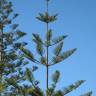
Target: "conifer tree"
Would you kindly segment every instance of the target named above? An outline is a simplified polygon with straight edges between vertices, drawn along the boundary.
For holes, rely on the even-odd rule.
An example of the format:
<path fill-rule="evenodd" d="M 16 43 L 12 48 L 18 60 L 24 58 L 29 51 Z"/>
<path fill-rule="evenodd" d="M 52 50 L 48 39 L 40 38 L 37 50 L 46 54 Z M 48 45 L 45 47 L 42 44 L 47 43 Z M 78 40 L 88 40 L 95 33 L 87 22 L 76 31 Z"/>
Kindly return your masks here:
<path fill-rule="evenodd" d="M 19 15 L 18 14 L 13 12 L 12 5 L 13 4 L 9 1 L 5 0 L 0 0 L 0 96 L 12 96 L 7 94 L 9 94 L 10 89 L 12 92 L 11 87 L 7 81 L 9 80 L 9 77 L 12 81 L 10 82 L 13 82 L 13 78 L 17 84 L 17 80 L 18 82 L 23 79 L 23 75 L 20 77 L 20 74 L 22 67 L 23 66 L 28 63 L 28 62 L 24 60 L 23 55 L 24 54 L 19 53 L 18 48 L 18 46 L 24 46 L 28 43 L 22 42 L 17 42 L 20 38 L 26 35 L 26 33 L 19 30 L 18 28 L 18 24 L 15 24 L 14 22 L 15 18 Z M 19 55 L 17 54 L 18 52 L 19 54 Z M 19 75 L 16 74 L 19 73 Z M 19 78 L 21 78 L 22 76 L 22 79 Z M 6 93 L 7 95 L 5 95 Z"/>
<path fill-rule="evenodd" d="M 22 32 L 17 30 L 17 24 L 12 24 L 12 20 L 16 18 L 19 15 L 17 14 L 13 14 L 15 15 L 11 18 L 13 19 L 9 19 L 9 15 L 14 11 L 10 8 L 12 8 L 12 4 L 11 2 L 7 2 L 7 0 L 0 0 L 0 92 L 3 94 L 0 94 L 2 96 L 43 96 L 64 96 L 74 90 L 78 88 L 81 84 L 85 82 L 85 80 L 80 80 L 71 85 L 70 85 L 62 90 L 56 90 L 57 84 L 59 80 L 60 76 L 60 73 L 57 69 L 52 76 L 52 82 L 53 80 L 51 87 L 48 86 L 48 84 L 49 76 L 48 78 L 49 72 L 49 68 L 51 68 L 51 66 L 55 65 L 61 62 L 66 59 L 73 54 L 76 50 L 76 48 L 71 49 L 65 52 L 62 52 L 63 42 L 67 35 L 63 35 L 55 38 L 53 38 L 52 31 L 53 30 L 49 28 L 49 24 L 57 20 L 57 18 L 58 14 L 57 14 L 50 16 L 48 10 L 48 5 L 50 0 L 46 0 L 47 9 L 45 13 L 43 14 L 41 13 L 40 12 L 38 17 L 35 17 L 39 20 L 45 23 L 46 25 L 46 38 L 45 42 L 41 39 L 39 35 L 34 33 L 33 36 L 33 41 L 35 42 L 36 46 L 37 53 L 39 54 L 40 58 L 39 60 L 36 59 L 32 52 L 27 49 L 24 47 L 26 44 L 25 42 L 21 43 L 16 43 L 17 40 L 21 37 L 25 35 L 26 34 Z M 31 70 L 31 68 L 26 68 L 25 72 L 23 72 L 20 70 L 21 66 L 22 62 L 24 66 L 24 64 L 27 62 L 23 62 L 24 58 L 23 58 L 24 56 L 30 60 L 31 61 L 37 64 L 41 64 L 45 66 L 46 68 L 46 95 L 38 85 L 39 81 L 35 80 L 33 74 L 38 68 L 37 66 L 33 66 Z M 55 46 L 55 48 L 53 52 L 54 56 L 51 61 L 50 59 L 49 61 L 49 48 L 53 46 Z M 17 68 L 16 70 L 17 66 L 19 70 L 18 73 L 20 74 L 13 76 L 12 76 L 9 78 L 4 78 L 3 80 L 3 78 L 6 74 L 7 76 L 13 72 L 16 72 Z M 28 85 L 28 83 L 23 85 L 24 86 L 20 86 L 20 81 L 24 81 L 22 80 L 26 80 L 30 82 L 32 84 Z M 22 54 L 18 57 L 16 53 L 18 48 L 25 54 Z M 11 32 L 7 31 L 8 32 L 5 32 L 6 26 L 11 26 L 12 29 Z M 82 95 L 80 96 L 91 96 L 93 92 L 89 92 Z M 9 90 L 11 89 L 11 92 L 8 93 L 8 88 Z M 8 85 L 9 86 L 5 86 L 6 82 Z M 8 87 L 10 87 L 11 84 L 11 88 Z M 15 61 L 17 62 L 12 62 Z M 5 90 L 3 89 L 6 88 Z M 4 88 L 3 86 L 4 84 Z M 47 51 L 44 51 L 45 50 Z"/>
<path fill-rule="evenodd" d="M 25 55 L 25 57 L 29 59 L 31 61 L 37 64 L 41 64 L 45 66 L 46 68 L 46 95 L 44 95 L 44 91 L 43 94 L 41 90 L 39 87 L 34 87 L 38 89 L 36 89 L 29 91 L 28 91 L 31 96 L 65 96 L 67 94 L 76 89 L 82 84 L 86 81 L 84 80 L 80 80 L 76 82 L 75 83 L 75 84 L 70 85 L 62 90 L 54 90 L 56 89 L 56 85 L 58 82 L 60 77 L 60 73 L 57 69 L 55 72 L 52 77 L 52 80 L 53 82 L 50 88 L 48 85 L 49 76 L 49 68 L 51 68 L 51 66 L 55 65 L 63 61 L 72 55 L 76 50 L 76 48 L 71 49 L 65 52 L 62 52 L 63 47 L 63 43 L 64 39 L 68 36 L 67 35 L 63 35 L 55 38 L 53 38 L 52 30 L 53 29 L 49 28 L 49 24 L 52 23 L 57 20 L 57 18 L 58 14 L 53 15 L 49 15 L 48 5 L 50 1 L 51 0 L 45 0 L 46 2 L 46 12 L 44 13 L 39 13 L 39 16 L 36 17 L 38 20 L 46 24 L 46 38 L 45 43 L 41 38 L 39 35 L 40 34 L 33 33 L 33 41 L 36 45 L 36 49 L 38 54 L 40 58 L 39 60 L 36 59 L 32 52 L 25 48 L 26 47 L 20 46 L 19 48 Z M 54 56 L 51 61 L 50 59 L 49 61 L 49 48 L 53 46 L 55 46 L 55 48 L 53 52 Z M 32 76 L 30 69 L 27 69 L 28 74 L 27 75 L 28 78 L 31 83 L 33 81 Z M 92 96 L 92 92 L 91 91 L 87 93 L 83 95 L 80 96 Z"/>

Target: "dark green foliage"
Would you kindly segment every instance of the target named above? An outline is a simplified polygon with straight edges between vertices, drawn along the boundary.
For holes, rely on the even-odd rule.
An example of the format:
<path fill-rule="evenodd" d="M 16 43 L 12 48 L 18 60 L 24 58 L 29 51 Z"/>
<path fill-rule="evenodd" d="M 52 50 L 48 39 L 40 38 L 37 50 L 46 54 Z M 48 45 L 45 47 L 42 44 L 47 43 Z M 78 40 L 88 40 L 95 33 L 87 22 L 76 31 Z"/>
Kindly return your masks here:
<path fill-rule="evenodd" d="M 56 46 L 54 50 L 54 53 L 57 57 L 59 55 L 61 51 L 63 46 L 63 42 L 62 42 L 57 45 L 59 46 Z"/>
<path fill-rule="evenodd" d="M 34 96 L 44 96 L 44 94 L 40 88 L 37 88 L 29 90 L 28 94 L 29 92 L 29 95 Z"/>
<path fill-rule="evenodd" d="M 31 70 L 28 68 L 26 68 L 25 72 L 20 70 L 19 71 L 19 76 L 18 74 L 16 78 L 16 76 L 12 76 L 12 78 L 7 78 L 6 80 L 9 85 L 11 85 L 11 89 L 10 90 L 14 90 L 14 92 L 15 96 L 26 96 L 30 95 L 35 96 L 44 96 L 42 90 L 38 87 L 39 81 L 35 80 L 33 74 L 33 72 L 37 70 L 39 68 L 35 66 L 31 69 L 33 70 Z M 28 84 L 30 82 L 29 86 L 27 83 L 25 83 L 22 85 L 18 84 L 21 83 L 26 80 L 27 80 L 28 80 Z M 9 93 L 7 91 L 7 95 L 8 94 L 13 94 L 13 91 L 12 91 Z M 22 82 L 17 81 L 19 80 Z"/>
<path fill-rule="evenodd" d="M 56 84 L 58 81 L 60 76 L 60 72 L 57 70 L 56 70 L 52 77 L 53 82 Z"/>
<path fill-rule="evenodd" d="M 12 30 L 14 30 L 20 25 L 16 24 L 14 24 L 11 26 Z"/>
<path fill-rule="evenodd" d="M 41 43 L 43 43 L 39 35 L 37 34 L 33 34 L 33 39 L 32 39 L 36 44 L 36 49 L 38 53 L 38 54 L 42 56 L 43 54 L 43 44 Z"/>
<path fill-rule="evenodd" d="M 57 69 L 53 75 L 52 74 L 52 78 L 53 84 L 52 82 L 51 87 L 48 88 L 47 93 L 48 91 L 48 96 L 56 96 L 54 95 L 55 93 L 56 84 L 58 83 L 60 77 L 60 73 Z"/>
<path fill-rule="evenodd" d="M 75 83 L 70 85 L 66 87 L 62 90 L 56 90 L 56 86 L 59 80 L 60 76 L 60 73 L 57 69 L 53 75 L 52 74 L 52 78 L 53 84 L 52 82 L 51 87 L 48 88 L 47 93 L 48 91 L 48 96 L 64 96 L 71 92 L 72 91 L 76 89 L 86 81 L 84 80 L 80 80 L 76 82 Z"/>
<path fill-rule="evenodd" d="M 24 57 L 22 53 L 18 50 L 18 46 L 22 46 L 21 45 L 24 47 L 27 43 L 22 42 L 18 43 L 18 40 L 22 37 L 26 35 L 26 33 L 21 31 L 16 28 L 18 28 L 18 24 L 13 23 L 13 19 L 14 21 L 18 15 L 18 14 L 13 12 L 12 5 L 13 4 L 9 1 L 5 0 L 0 0 L 0 96 L 12 96 L 16 96 L 15 92 L 12 90 L 11 89 L 15 88 L 20 90 L 18 82 L 19 83 L 24 81 L 23 75 L 21 71 L 23 67 L 27 64 L 28 64 L 28 61 L 24 60 Z M 14 93 L 14 95 L 11 95 L 11 93 Z M 12 86 L 9 85 L 13 85 L 13 88 Z M 9 94 L 10 92 L 10 95 Z"/>
<path fill-rule="evenodd" d="M 46 66 L 46 58 L 42 56 L 40 60 L 40 63 Z"/>
<path fill-rule="evenodd" d="M 36 46 L 36 50 L 39 56 L 39 60 L 34 59 L 35 57 L 32 52 L 27 49 L 23 47 L 19 47 L 20 50 L 24 53 L 25 57 L 26 57 L 33 62 L 37 64 L 41 64 L 45 66 L 43 67 L 46 67 L 47 71 L 46 69 L 46 95 L 43 93 L 44 94 L 40 94 L 43 92 L 40 91 L 41 93 L 39 93 L 40 96 L 64 96 L 71 92 L 71 91 L 75 90 L 86 81 L 84 80 L 80 80 L 76 82 L 74 83 L 76 84 L 72 84 L 67 87 L 66 87 L 62 90 L 56 90 L 57 84 L 60 78 L 60 72 L 58 70 L 56 71 L 55 72 L 52 76 L 52 83 L 50 87 L 48 86 L 48 82 L 49 76 L 48 78 L 49 71 L 49 67 L 56 64 L 61 63 L 59 62 L 63 61 L 72 55 L 76 50 L 76 48 L 74 48 L 64 52 L 62 52 L 63 47 L 63 43 L 64 39 L 68 36 L 66 35 L 59 36 L 55 38 L 53 38 L 52 30 L 50 29 L 49 28 L 48 24 L 53 22 L 57 20 L 57 14 L 56 14 L 52 16 L 49 15 L 48 10 L 48 5 L 50 0 L 46 0 L 47 12 L 43 13 L 45 14 L 39 13 L 39 16 L 37 17 L 36 18 L 41 21 L 45 23 L 46 25 L 46 39 L 44 40 L 42 40 L 40 36 L 37 34 L 33 34 L 33 38 L 32 39 L 34 43 L 35 41 Z M 54 55 L 52 58 L 51 62 L 49 62 L 49 48 L 53 46 L 55 46 L 53 53 Z M 34 81 L 33 78 L 32 72 L 28 69 L 26 70 L 27 74 L 28 77 L 27 78 L 30 82 Z M 89 91 L 88 95 L 85 94 L 84 96 L 90 96 L 92 95 Z M 31 95 L 34 96 L 38 96 L 38 94 L 37 95 L 32 92 Z M 34 90 L 34 92 L 38 93 L 37 91 L 39 90 L 36 90 L 38 89 Z M 34 87 L 34 83 L 32 83 L 33 85 Z M 38 83 L 37 84 L 38 86 Z"/>
<path fill-rule="evenodd" d="M 92 91 L 86 93 L 82 95 L 79 96 L 92 96 Z"/>
<path fill-rule="evenodd" d="M 52 16 L 50 16 L 46 11 L 45 14 L 39 13 L 39 16 L 35 18 L 37 18 L 37 19 L 46 23 L 50 23 L 56 21 L 57 19 L 57 15 L 59 14 L 56 14 Z"/>
<path fill-rule="evenodd" d="M 64 36 L 60 36 L 56 38 L 55 37 L 52 41 L 53 46 L 54 45 L 64 40 L 67 36 L 68 35 L 62 35 Z"/>
<path fill-rule="evenodd" d="M 43 54 L 43 47 L 41 43 L 38 43 L 36 46 L 36 47 L 38 54 L 42 56 Z"/>
<path fill-rule="evenodd" d="M 41 61 L 41 64 L 46 65 L 46 59 L 44 55 L 43 57 L 44 51 L 44 50 L 43 46 L 48 47 L 52 45 L 51 41 L 52 43 L 53 41 L 53 45 L 56 44 L 58 44 L 54 50 L 54 55 L 55 55 L 52 60 L 51 64 L 48 64 L 49 66 L 54 65 L 64 60 L 73 54 L 76 50 L 76 48 L 70 50 L 62 53 L 61 51 L 63 46 L 63 41 L 61 40 L 65 40 L 63 39 L 67 37 L 65 36 L 61 36 L 57 38 L 52 40 L 51 37 L 52 39 L 52 32 L 50 29 L 46 34 L 46 38 L 47 40 L 48 38 L 48 42 L 46 39 L 47 42 L 46 41 L 44 45 L 44 43 L 41 39 L 39 35 L 37 34 L 33 34 L 33 40 L 36 44 L 37 53 L 42 57 L 40 57 L 41 59 L 40 60 L 36 60 L 34 57 L 32 52 L 27 49 L 23 48 L 25 47 L 20 46 L 19 48 L 23 53 L 24 51 L 25 56 L 32 61 L 36 63 L 40 63 Z"/>
<path fill-rule="evenodd" d="M 52 34 L 52 30 L 51 29 L 47 31 L 49 32 L 46 33 L 46 40 L 45 44 L 46 46 L 50 46 L 51 44 Z"/>
<path fill-rule="evenodd" d="M 33 74 L 31 73 L 30 69 L 27 68 L 26 71 L 26 76 L 28 80 L 32 83 L 34 80 Z"/>
<path fill-rule="evenodd" d="M 16 13 L 14 14 L 12 19 L 14 19 L 20 14 Z"/>
<path fill-rule="evenodd" d="M 26 35 L 26 33 L 19 30 L 18 31 L 17 29 L 15 35 L 16 33 L 17 37 L 16 39 L 18 39 L 25 35 Z"/>
<path fill-rule="evenodd" d="M 13 18 L 9 18 L 9 17 L 13 12 L 12 8 L 12 4 L 11 2 L 7 2 L 7 0 L 1 0 L 0 3 L 0 82 L 0 96 L 64 96 L 71 92 L 71 91 L 75 90 L 86 81 L 84 80 L 80 80 L 62 89 L 56 89 L 57 87 L 57 83 L 59 83 L 60 77 L 60 73 L 57 69 L 52 76 L 52 83 L 50 87 L 48 86 L 48 82 L 49 76 L 48 78 L 49 72 L 49 67 L 53 65 L 57 64 L 71 56 L 76 50 L 76 48 L 63 52 L 62 53 L 63 46 L 63 42 L 67 35 L 64 35 L 53 38 L 52 30 L 50 29 L 49 28 L 48 24 L 53 22 L 57 20 L 57 14 L 50 16 L 48 12 L 48 4 L 50 0 L 46 0 L 47 8 L 47 12 L 43 13 L 45 14 L 39 13 L 39 17 L 35 17 L 39 20 L 45 23 L 47 28 L 46 29 L 46 39 L 44 40 L 42 40 L 40 36 L 37 34 L 31 34 L 33 35 L 32 39 L 34 43 L 35 41 L 36 46 L 36 50 L 38 55 L 39 55 L 39 60 L 35 59 L 35 57 L 31 51 L 25 48 L 25 44 L 26 45 L 28 44 L 24 42 L 19 42 L 19 43 L 16 41 L 27 34 L 17 29 L 19 25 L 17 24 L 13 24 L 13 22 L 12 22 L 18 15 L 19 14 L 15 13 L 11 17 Z M 29 62 L 24 59 L 26 58 L 33 62 L 33 63 L 45 65 L 43 66 L 46 67 L 46 95 L 39 87 L 39 81 L 34 78 L 34 73 L 38 68 L 39 67 L 35 66 L 28 68 L 28 67 L 23 70 L 23 69 L 27 63 Z M 49 48 L 53 46 L 55 46 L 53 53 L 54 55 L 51 62 L 49 62 Z M 80 96 L 92 96 L 92 92 L 88 92 Z M 6 26 L 10 26 L 8 27 L 13 31 L 9 32 L 10 31 L 4 32 L 4 30 Z M 24 83 L 25 80 L 28 83 Z"/>
<path fill-rule="evenodd" d="M 24 56 L 33 61 L 34 61 L 34 57 L 32 53 L 33 52 L 31 52 L 23 47 L 21 46 L 19 46 L 21 51 L 25 54 Z"/>
<path fill-rule="evenodd" d="M 11 78 L 10 79 L 6 79 L 6 80 L 8 83 L 8 84 L 12 85 L 19 90 L 20 90 L 20 88 L 18 84 L 17 84 L 15 79 Z"/>
<path fill-rule="evenodd" d="M 64 60 L 73 54 L 76 50 L 76 48 L 75 48 L 73 49 L 72 49 L 68 51 L 62 53 L 54 57 L 53 58 L 52 63 L 48 65 L 50 66 L 54 65 Z M 59 50 L 59 49 L 60 48 L 56 49 Z M 57 53 L 59 52 L 57 51 L 56 51 Z"/>
<path fill-rule="evenodd" d="M 42 43 L 42 41 L 39 35 L 37 34 L 33 34 L 33 38 L 32 39 L 36 44 L 41 43 Z"/>
<path fill-rule="evenodd" d="M 60 91 L 56 91 L 52 96 L 64 96 L 62 92 L 63 91 L 58 90 Z"/>
<path fill-rule="evenodd" d="M 74 84 L 70 85 L 66 88 L 64 88 L 63 93 L 63 95 L 65 95 L 79 87 L 79 86 L 85 82 L 85 80 L 80 80 L 78 81 Z"/>

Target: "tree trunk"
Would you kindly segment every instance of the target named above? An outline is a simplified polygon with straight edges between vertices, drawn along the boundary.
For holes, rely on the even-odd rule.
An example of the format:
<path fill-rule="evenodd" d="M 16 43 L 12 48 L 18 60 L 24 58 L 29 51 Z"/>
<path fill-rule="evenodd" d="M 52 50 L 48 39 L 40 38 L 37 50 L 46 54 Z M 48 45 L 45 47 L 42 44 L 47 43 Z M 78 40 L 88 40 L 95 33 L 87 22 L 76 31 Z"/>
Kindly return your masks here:
<path fill-rule="evenodd" d="M 47 60 L 46 64 L 47 62 L 46 69 L 46 96 L 48 96 L 48 91 L 47 93 L 48 89 L 48 78 L 49 72 L 48 68 L 49 70 L 48 63 L 48 54 L 49 56 L 48 51 L 48 45 L 46 49 L 46 56 Z M 48 14 L 48 0 L 46 0 L 46 10 Z M 47 22 L 46 27 L 46 31 L 48 32 L 49 27 Z M 47 39 L 47 41 L 48 41 L 48 40 Z"/>

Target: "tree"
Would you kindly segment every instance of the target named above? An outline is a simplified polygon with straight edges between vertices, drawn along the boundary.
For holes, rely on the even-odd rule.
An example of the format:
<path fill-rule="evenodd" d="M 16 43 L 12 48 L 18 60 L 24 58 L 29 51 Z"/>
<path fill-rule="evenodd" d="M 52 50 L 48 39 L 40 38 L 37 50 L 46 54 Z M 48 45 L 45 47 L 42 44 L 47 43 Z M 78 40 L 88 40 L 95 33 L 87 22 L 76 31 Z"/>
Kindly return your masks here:
<path fill-rule="evenodd" d="M 35 18 L 37 18 L 40 21 L 46 24 L 46 38 L 45 43 L 38 34 L 33 33 L 33 43 L 34 41 L 36 45 L 36 49 L 38 54 L 40 58 L 39 60 L 36 59 L 32 52 L 25 48 L 26 47 L 20 46 L 19 49 L 26 55 L 24 56 L 33 62 L 37 64 L 41 64 L 45 66 L 46 67 L 46 96 L 65 96 L 65 95 L 78 88 L 81 84 L 85 82 L 85 80 L 80 80 L 76 82 L 75 83 L 75 84 L 70 85 L 63 90 L 55 90 L 56 86 L 56 85 L 58 82 L 60 75 L 60 73 L 57 69 L 52 78 L 53 82 L 50 88 L 48 85 L 49 76 L 48 78 L 49 72 L 49 67 L 50 67 L 59 63 L 66 59 L 73 54 L 76 50 L 76 48 L 71 49 L 65 52 L 62 52 L 63 44 L 64 39 L 68 36 L 67 35 L 63 35 L 55 38 L 51 37 L 53 36 L 52 34 L 52 30 L 53 29 L 49 28 L 49 24 L 52 23 L 57 20 L 57 18 L 58 14 L 53 15 L 49 15 L 48 5 L 50 1 L 51 0 L 46 0 L 46 4 L 47 8 L 45 9 L 47 9 L 45 13 L 44 14 L 40 13 L 39 12 L 39 16 Z M 32 91 L 31 89 L 31 96 L 45 96 L 44 93 L 43 95 L 40 89 L 38 93 L 37 90 L 39 89 L 35 89 Z M 49 48 L 53 46 L 55 46 L 55 48 L 53 52 L 54 56 L 51 61 L 50 59 L 49 61 Z M 33 80 L 31 75 L 31 71 L 28 71 L 31 69 L 27 69 L 27 72 L 30 74 L 27 74 L 29 81 L 32 82 Z M 91 96 L 92 94 L 92 92 L 89 92 L 83 95 L 80 96 Z M 39 94 L 32 93 L 35 92 Z M 37 86 L 36 88 L 38 88 Z"/>
<path fill-rule="evenodd" d="M 6 0 L 0 0 L 0 96 L 5 96 L 6 93 L 8 96 L 9 92 L 11 88 L 10 84 L 9 86 L 7 81 L 10 79 L 8 78 L 16 80 L 14 81 L 16 82 L 20 80 L 21 76 L 23 80 L 23 78 L 20 74 L 22 67 L 23 66 L 27 64 L 28 62 L 24 60 L 23 56 L 18 49 L 18 46 L 24 46 L 27 44 L 24 42 L 17 42 L 20 38 L 26 35 L 26 33 L 21 31 L 18 29 L 16 28 L 18 28 L 18 24 L 14 24 L 13 22 L 16 18 L 18 15 L 18 14 L 13 12 L 12 5 L 12 3 Z M 16 74 L 20 73 L 19 74 L 19 75 Z M 19 52 L 19 56 L 18 54 Z"/>

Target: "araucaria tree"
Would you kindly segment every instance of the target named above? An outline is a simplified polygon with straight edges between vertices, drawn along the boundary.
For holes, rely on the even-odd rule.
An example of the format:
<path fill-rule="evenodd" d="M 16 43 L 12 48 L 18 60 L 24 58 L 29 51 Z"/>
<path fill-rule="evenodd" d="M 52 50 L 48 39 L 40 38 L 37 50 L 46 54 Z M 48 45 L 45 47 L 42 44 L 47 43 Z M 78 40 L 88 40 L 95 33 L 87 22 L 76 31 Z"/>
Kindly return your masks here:
<path fill-rule="evenodd" d="M 13 88 L 14 87 L 10 86 L 9 82 L 13 83 L 15 79 L 15 81 L 16 83 L 23 79 L 24 78 L 21 76 L 20 78 L 20 73 L 20 72 L 22 68 L 26 63 L 27 65 L 27 62 L 23 59 L 23 55 L 19 53 L 19 54 L 18 56 L 19 49 L 18 51 L 18 46 L 24 46 L 27 44 L 24 42 L 19 42 L 18 44 L 17 40 L 26 35 L 26 33 L 19 30 L 18 28 L 18 24 L 14 24 L 13 22 L 18 15 L 18 14 L 13 12 L 12 5 L 12 3 L 6 0 L 0 0 L 0 96 L 11 96 L 11 94 L 11 93 L 15 95 L 12 95 L 12 96 L 16 96 L 15 91 L 17 90 L 12 90 Z M 22 77 L 22 79 L 20 79 L 21 77 Z"/>
<path fill-rule="evenodd" d="M 50 88 L 48 83 L 49 79 L 49 68 L 61 62 L 66 59 L 73 54 L 76 50 L 76 48 L 71 49 L 65 52 L 62 52 L 63 46 L 63 42 L 67 35 L 63 35 L 55 38 L 53 38 L 52 30 L 53 29 L 49 28 L 49 24 L 55 22 L 57 19 L 58 14 L 53 15 L 49 15 L 48 5 L 49 5 L 50 0 L 45 0 L 46 2 L 46 12 L 42 14 L 43 13 L 39 13 L 39 16 L 35 17 L 40 21 L 43 22 L 46 26 L 46 39 L 45 41 L 41 39 L 41 38 L 38 34 L 34 33 L 33 34 L 33 41 L 36 45 L 36 49 L 40 59 L 38 61 L 37 57 L 36 59 L 32 52 L 25 48 L 26 43 L 24 42 L 17 42 L 18 40 L 19 39 L 25 35 L 27 34 L 17 29 L 18 28 L 18 24 L 14 24 L 12 21 L 18 16 L 18 14 L 13 12 L 12 8 L 12 3 L 6 0 L 0 0 L 0 96 L 64 96 L 74 90 L 78 88 L 81 84 L 85 82 L 85 80 L 80 80 L 62 90 L 63 89 L 59 90 L 57 87 L 58 90 L 56 90 L 57 84 L 59 80 L 60 76 L 60 73 L 57 69 L 52 76 L 52 81 L 53 81 L 51 86 Z M 26 62 L 25 57 L 34 63 L 44 65 L 44 67 L 46 67 L 46 90 L 44 93 L 42 90 L 39 86 L 39 83 L 36 79 L 35 81 L 33 74 L 38 68 L 37 66 L 34 66 L 30 68 L 27 67 L 25 71 L 23 71 L 24 65 L 28 64 L 28 62 Z M 49 54 L 50 50 L 48 49 L 53 46 L 55 47 L 53 53 L 54 55 L 50 61 L 50 56 Z M 91 96 L 92 94 L 92 92 L 88 92 L 83 95 L 80 96 Z M 24 81 L 27 81 L 27 84 L 26 82 L 22 84 L 20 84 Z"/>
<path fill-rule="evenodd" d="M 63 35 L 55 38 L 52 37 L 53 33 L 52 35 L 52 30 L 53 29 L 49 28 L 49 24 L 55 22 L 57 19 L 58 14 L 53 15 L 49 15 L 48 5 L 49 5 L 50 0 L 45 0 L 46 2 L 46 12 L 44 13 L 39 13 L 39 16 L 35 17 L 40 21 L 43 22 L 46 26 L 46 39 L 45 41 L 41 39 L 41 38 L 38 34 L 34 33 L 33 34 L 33 43 L 34 41 L 36 45 L 36 49 L 40 59 L 38 60 L 34 57 L 33 53 L 27 49 L 21 46 L 22 47 L 19 47 L 21 51 L 25 54 L 25 58 L 26 57 L 33 62 L 37 64 L 41 64 L 45 66 L 43 67 L 46 67 L 46 92 L 41 92 L 39 87 L 34 87 L 37 88 L 32 91 L 31 89 L 31 93 L 28 93 L 32 96 L 64 96 L 74 90 L 78 88 L 81 84 L 85 82 L 85 80 L 80 80 L 76 82 L 75 83 L 75 84 L 70 85 L 64 89 L 62 90 L 54 90 L 56 89 L 56 85 L 58 82 L 60 75 L 60 73 L 57 69 L 55 72 L 52 77 L 53 82 L 50 88 L 48 85 L 49 76 L 47 75 L 51 74 L 49 72 L 49 67 L 50 69 L 52 65 L 53 66 L 63 61 L 73 54 L 76 50 L 76 48 L 71 49 L 65 52 L 62 52 L 63 44 L 64 39 L 68 36 L 67 35 Z M 50 57 L 49 53 L 49 51 L 50 53 L 49 48 L 53 46 L 55 46 L 53 53 L 54 55 L 50 61 L 49 59 L 49 55 Z M 33 79 L 34 78 L 32 78 L 30 69 L 27 69 L 27 74 L 28 72 L 30 73 L 26 75 L 29 77 L 27 78 L 31 83 Z M 83 95 L 80 96 L 91 96 L 92 94 L 92 92 L 89 92 Z M 43 94 L 47 93 L 46 94 L 46 95 Z"/>

